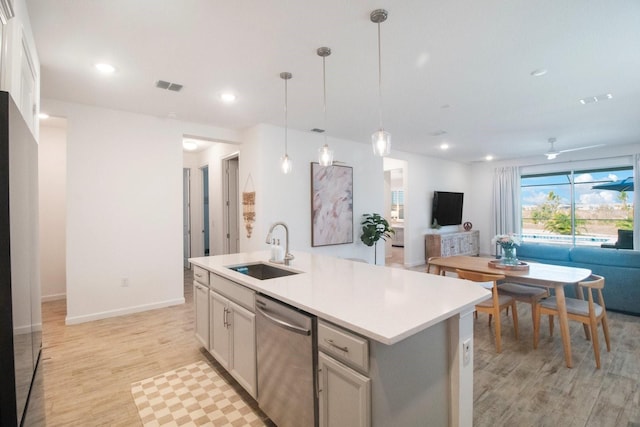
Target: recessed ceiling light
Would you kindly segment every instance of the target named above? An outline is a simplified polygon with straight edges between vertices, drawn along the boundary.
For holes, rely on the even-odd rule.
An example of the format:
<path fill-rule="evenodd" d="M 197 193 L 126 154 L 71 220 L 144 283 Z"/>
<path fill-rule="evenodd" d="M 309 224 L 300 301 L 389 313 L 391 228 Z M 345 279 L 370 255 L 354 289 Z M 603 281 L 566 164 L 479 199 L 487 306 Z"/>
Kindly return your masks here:
<path fill-rule="evenodd" d="M 188 151 L 193 151 L 197 149 L 198 148 L 198 144 L 194 141 L 185 139 L 184 141 L 183 139 L 183 148 Z"/>
<path fill-rule="evenodd" d="M 236 95 L 232 93 L 228 92 L 227 92 L 220 94 L 220 99 L 224 102 L 228 103 L 233 102 L 236 100 Z"/>
<path fill-rule="evenodd" d="M 38 117 L 40 118 L 38 119 L 44 120 L 48 119 L 50 117 L 47 113 L 41 112 L 42 113 L 39 113 Z"/>
<path fill-rule="evenodd" d="M 485 158 L 486 161 L 491 161 L 495 158 L 491 155 L 487 155 Z"/>
<path fill-rule="evenodd" d="M 100 72 L 104 74 L 111 74 L 115 71 L 115 67 L 109 64 L 105 63 L 97 63 L 93 66 Z"/>
<path fill-rule="evenodd" d="M 547 69 L 541 68 L 542 69 L 537 69 L 532 71 L 530 74 L 531 76 L 538 77 L 546 75 L 548 71 Z"/>
<path fill-rule="evenodd" d="M 440 145 L 440 149 L 443 150 L 447 150 L 449 148 L 449 144 L 445 143 L 443 143 Z"/>

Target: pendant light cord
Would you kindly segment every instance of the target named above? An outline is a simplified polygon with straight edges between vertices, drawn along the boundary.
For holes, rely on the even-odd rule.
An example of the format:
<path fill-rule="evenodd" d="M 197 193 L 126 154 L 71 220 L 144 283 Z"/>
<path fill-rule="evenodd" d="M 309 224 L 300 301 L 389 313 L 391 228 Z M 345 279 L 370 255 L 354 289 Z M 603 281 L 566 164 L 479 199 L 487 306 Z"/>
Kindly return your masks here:
<path fill-rule="evenodd" d="M 285 124 L 285 156 L 289 155 L 288 154 L 288 102 L 287 79 L 284 79 L 285 85 L 285 102 L 284 106 Z"/>
<path fill-rule="evenodd" d="M 327 126 L 326 99 L 326 69 L 325 62 L 326 56 L 322 56 L 323 64 L 323 103 L 324 125 L 324 136 L 325 146 L 326 144 L 327 138 L 326 134 L 327 130 Z"/>
<path fill-rule="evenodd" d="M 381 36 L 380 23 L 377 23 L 378 29 L 378 63 L 379 79 L 378 83 L 379 87 L 379 117 L 380 129 L 382 129 L 382 97 L 381 84 L 382 80 L 381 67 Z"/>

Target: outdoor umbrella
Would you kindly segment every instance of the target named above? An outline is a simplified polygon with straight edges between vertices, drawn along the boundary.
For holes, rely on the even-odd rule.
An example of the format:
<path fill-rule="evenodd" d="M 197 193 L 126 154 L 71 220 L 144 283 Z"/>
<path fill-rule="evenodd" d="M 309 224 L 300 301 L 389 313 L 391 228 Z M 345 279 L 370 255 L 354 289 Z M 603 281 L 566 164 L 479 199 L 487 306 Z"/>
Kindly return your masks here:
<path fill-rule="evenodd" d="M 620 191 L 634 191 L 634 184 L 633 177 L 629 177 L 622 180 L 620 180 L 599 184 L 592 186 L 592 189 L 598 189 Z"/>

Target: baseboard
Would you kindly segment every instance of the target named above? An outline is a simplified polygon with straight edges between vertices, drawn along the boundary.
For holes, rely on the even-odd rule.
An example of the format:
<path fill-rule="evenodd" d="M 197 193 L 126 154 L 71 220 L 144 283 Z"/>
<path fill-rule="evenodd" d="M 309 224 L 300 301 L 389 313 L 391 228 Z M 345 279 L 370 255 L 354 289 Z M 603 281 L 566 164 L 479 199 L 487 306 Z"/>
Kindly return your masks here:
<path fill-rule="evenodd" d="M 416 267 L 421 265 L 425 265 L 425 263 L 424 261 L 420 261 L 408 262 L 405 261 L 404 266 L 410 268 Z"/>
<path fill-rule="evenodd" d="M 63 293 L 59 294 L 43 295 L 41 298 L 41 302 L 46 302 L 59 300 L 66 299 L 66 293 Z"/>
<path fill-rule="evenodd" d="M 68 325 L 83 323 L 91 321 L 131 314 L 161 308 L 177 305 L 186 303 L 184 298 L 180 298 L 173 300 L 163 301 L 155 303 L 136 306 L 90 314 L 70 317 L 68 315 L 65 320 L 65 324 Z"/>

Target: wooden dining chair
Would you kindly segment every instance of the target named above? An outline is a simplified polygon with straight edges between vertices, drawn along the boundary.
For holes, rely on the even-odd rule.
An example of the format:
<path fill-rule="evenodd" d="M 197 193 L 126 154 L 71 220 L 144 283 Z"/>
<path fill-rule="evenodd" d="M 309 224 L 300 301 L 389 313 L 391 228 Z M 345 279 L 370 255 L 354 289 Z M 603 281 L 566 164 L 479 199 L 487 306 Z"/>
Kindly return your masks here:
<path fill-rule="evenodd" d="M 510 307 L 512 312 L 513 324 L 514 328 L 515 338 L 518 339 L 518 319 L 516 302 L 512 297 L 504 295 L 499 295 L 498 291 L 497 282 L 504 279 L 504 275 L 489 274 L 456 269 L 459 278 L 477 282 L 484 287 L 492 292 L 492 298 L 484 301 L 475 306 L 477 312 L 489 313 L 489 324 L 491 324 L 491 318 L 495 316 L 495 340 L 497 353 L 501 353 L 502 348 L 501 339 L 501 325 L 500 312 Z"/>
<path fill-rule="evenodd" d="M 426 273 L 430 273 L 437 274 L 444 276 L 446 272 L 445 271 L 445 270 L 436 265 L 436 266 L 432 265 L 432 261 L 436 259 L 439 259 L 440 257 L 435 256 L 433 257 L 429 257 L 427 261 L 426 268 Z"/>
<path fill-rule="evenodd" d="M 586 280 L 578 283 L 577 292 L 578 298 L 565 298 L 568 318 L 580 322 L 589 327 L 589 333 L 585 330 L 588 339 L 591 338 L 596 362 L 596 366 L 599 370 L 601 366 L 600 359 L 600 353 L 597 326 L 601 322 L 606 344 L 607 352 L 611 350 L 605 304 L 602 293 L 605 281 L 603 277 L 593 274 Z M 558 315 L 557 302 L 555 296 L 541 301 L 537 306 L 536 322 L 534 325 L 534 348 L 537 348 L 539 339 L 540 319 L 543 314 L 549 314 L 549 320 L 550 334 L 552 337 L 553 331 L 553 316 Z M 594 302 L 593 292 L 596 291 L 598 302 Z M 583 289 L 587 292 L 587 299 L 584 300 Z"/>
<path fill-rule="evenodd" d="M 536 325 L 536 318 L 537 306 L 540 300 L 549 297 L 549 292 L 547 289 L 538 287 L 514 283 L 502 283 L 498 285 L 498 294 L 512 297 L 515 301 L 523 302 L 531 305 L 532 325 Z"/>

